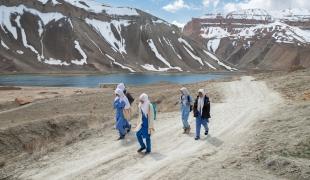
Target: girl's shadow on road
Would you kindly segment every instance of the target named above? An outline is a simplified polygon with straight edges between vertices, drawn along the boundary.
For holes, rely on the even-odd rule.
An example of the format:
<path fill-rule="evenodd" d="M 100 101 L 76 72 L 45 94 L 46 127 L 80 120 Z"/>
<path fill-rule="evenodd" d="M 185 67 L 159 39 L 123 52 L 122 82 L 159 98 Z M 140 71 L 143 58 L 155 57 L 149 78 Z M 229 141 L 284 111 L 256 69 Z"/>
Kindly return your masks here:
<path fill-rule="evenodd" d="M 225 142 L 221 140 L 216 137 L 213 137 L 209 134 L 206 138 L 207 142 L 216 147 L 219 147 Z"/>
<path fill-rule="evenodd" d="M 212 137 L 211 134 L 208 134 L 207 137 L 206 137 L 202 139 L 206 139 L 207 142 L 216 147 L 219 147 L 225 142 L 223 141 L 222 140 L 217 138 L 218 137 Z M 187 135 L 194 138 L 195 137 L 195 133 L 192 132 L 188 134 Z"/>
<path fill-rule="evenodd" d="M 121 145 L 124 146 L 129 146 L 133 145 L 136 141 L 136 138 L 135 133 L 131 132 L 127 134 L 124 140 L 121 141 Z"/>

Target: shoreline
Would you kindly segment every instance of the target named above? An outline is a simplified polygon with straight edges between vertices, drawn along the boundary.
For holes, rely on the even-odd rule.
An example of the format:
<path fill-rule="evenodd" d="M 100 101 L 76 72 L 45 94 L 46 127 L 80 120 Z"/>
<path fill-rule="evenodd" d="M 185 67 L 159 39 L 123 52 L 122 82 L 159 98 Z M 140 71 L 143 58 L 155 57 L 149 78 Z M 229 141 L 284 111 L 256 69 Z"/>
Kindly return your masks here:
<path fill-rule="evenodd" d="M 32 88 L 41 87 L 53 87 L 64 88 L 62 87 L 71 88 L 100 88 L 100 85 L 105 85 L 109 86 L 113 84 L 116 84 L 122 81 L 129 86 L 141 86 L 161 84 L 186 85 L 204 82 L 208 81 L 208 82 L 216 80 L 224 80 L 231 77 L 246 75 L 248 73 L 242 72 L 218 72 L 214 73 L 209 73 L 205 74 L 197 73 L 176 73 L 172 74 L 168 73 L 141 73 L 119 74 L 103 74 L 73 75 L 63 75 L 59 74 L 55 75 L 47 74 L 30 74 L 10 75 L 0 75 L 0 79 L 3 78 L 3 83 L 0 82 L 0 87 L 34 87 Z M 45 78 L 45 77 L 50 78 L 50 83 L 46 83 L 38 84 L 36 80 L 41 80 Z M 182 83 L 182 76 L 191 78 Z M 27 79 L 18 80 L 19 77 L 23 77 L 25 75 Z M 147 78 L 151 78 L 150 81 L 144 81 L 144 76 Z M 63 77 L 68 79 L 63 81 L 59 79 L 57 79 Z M 196 75 L 198 79 L 194 80 Z M 101 82 L 99 78 L 103 78 Z M 80 79 L 80 83 L 74 83 L 79 81 Z M 167 75 L 168 79 L 165 78 Z M 193 81 L 191 83 L 190 79 Z M 85 82 L 89 81 L 89 83 Z M 138 78 L 135 80 L 133 79 Z M 8 80 L 5 79 L 8 78 Z"/>
<path fill-rule="evenodd" d="M 206 74 L 227 73 L 255 73 L 253 74 L 260 73 L 277 72 L 281 72 L 290 71 L 288 70 L 274 69 L 266 70 L 253 68 L 255 69 L 245 69 L 234 71 L 223 70 L 219 71 L 198 71 L 192 72 L 182 71 L 184 72 L 176 71 L 170 71 L 172 72 L 166 71 L 162 72 L 152 71 L 132 72 L 122 71 L 109 72 L 91 71 L 75 71 L 59 72 L 57 71 L 47 72 L 0 72 L 0 76 L 7 75 L 47 75 L 45 76 L 52 75 L 68 76 L 91 75 L 104 75 L 125 74 Z"/>
<path fill-rule="evenodd" d="M 207 72 L 156 72 L 150 71 L 152 72 L 119 72 L 111 73 L 93 72 L 84 72 L 74 73 L 70 72 L 66 73 L 56 73 L 58 72 L 52 73 L 10 73 L 0 73 L 0 76 L 11 75 L 28 75 L 47 76 L 79 76 L 86 75 L 84 76 L 90 75 L 88 76 L 96 75 L 101 76 L 99 75 L 106 76 L 104 75 L 130 74 L 138 74 L 136 75 L 143 74 L 152 74 L 175 75 L 197 74 L 226 74 L 243 73 L 247 73 L 247 71 L 225 71 Z"/>
<path fill-rule="evenodd" d="M 199 81 L 200 82 L 187 83 L 183 84 L 166 81 L 161 81 L 153 83 L 145 84 L 128 84 L 125 86 L 129 87 L 133 87 L 138 86 L 136 87 L 151 86 L 166 85 L 185 86 L 190 86 L 196 84 L 200 84 L 210 82 L 214 83 L 215 82 L 224 82 L 231 81 L 242 76 L 249 75 L 247 74 L 243 74 L 239 73 L 241 74 L 234 74 L 230 76 L 224 76 L 219 78 L 207 80 Z M 104 85 L 108 85 L 107 86 L 103 88 L 98 86 L 101 84 L 100 82 L 97 87 L 70 86 L 33 86 L 13 85 L 1 85 L 0 83 L 0 91 L 15 90 L 16 90 L 16 88 L 39 89 L 37 88 L 48 89 L 50 88 L 53 89 L 100 89 L 109 88 L 113 86 L 119 84 L 117 83 L 101 83 Z M 0 76 L 1 78 L 1 74 Z"/>

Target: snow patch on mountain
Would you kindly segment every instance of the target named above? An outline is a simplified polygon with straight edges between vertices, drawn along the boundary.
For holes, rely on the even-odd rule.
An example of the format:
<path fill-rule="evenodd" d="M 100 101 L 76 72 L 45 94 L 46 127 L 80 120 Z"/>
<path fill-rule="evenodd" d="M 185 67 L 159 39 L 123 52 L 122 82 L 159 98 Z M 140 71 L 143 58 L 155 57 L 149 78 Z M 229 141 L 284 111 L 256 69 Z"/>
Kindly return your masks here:
<path fill-rule="evenodd" d="M 8 33 L 10 32 L 16 40 L 17 38 L 18 37 L 16 28 L 12 25 L 11 20 L 11 11 L 12 9 L 8 7 L 1 5 L 0 8 L 0 15 L 1 13 L 0 19 L 1 27 L 4 32 Z"/>
<path fill-rule="evenodd" d="M 203 50 L 207 55 L 213 59 L 221 66 L 225 68 L 230 71 L 235 71 L 238 70 L 227 65 L 222 62 L 213 54 L 205 50 Z"/>
<path fill-rule="evenodd" d="M 193 53 L 192 54 L 192 50 L 194 53 L 194 50 L 190 44 L 184 39 L 182 38 L 178 38 L 178 40 L 179 42 L 184 44 L 183 46 L 184 48 L 191 57 L 197 61 L 203 66 L 204 66 L 204 64 L 201 58 L 197 56 Z M 205 62 L 210 68 L 215 69 L 216 69 L 216 68 L 207 62 L 205 60 Z"/>
<path fill-rule="evenodd" d="M 21 50 L 16 50 L 17 53 L 21 55 L 25 53 Z"/>
<path fill-rule="evenodd" d="M 60 4 L 62 3 L 60 3 L 56 0 L 51 0 L 51 1 L 53 5 Z M 50 0 L 36 0 L 39 1 L 43 4 L 49 3 L 47 2 Z"/>
<path fill-rule="evenodd" d="M 231 19 L 239 19 L 256 20 L 262 20 L 260 21 L 271 20 L 272 18 L 271 16 L 266 10 L 262 9 L 244 9 L 242 10 L 234 11 L 227 14 L 226 18 Z"/>
<path fill-rule="evenodd" d="M 53 58 L 45 59 L 42 49 L 41 55 L 32 45 L 31 46 L 27 39 L 27 34 L 21 24 L 21 16 L 26 12 L 28 12 L 39 17 L 41 21 L 38 22 L 39 28 L 38 30 L 40 38 L 44 30 L 44 25 L 45 25 L 52 21 L 57 21 L 61 19 L 66 17 L 64 16 L 60 13 L 42 13 L 34 9 L 28 8 L 22 5 L 20 5 L 16 7 L 12 7 L 0 6 L 0 14 L 4 14 L 3 15 L 1 19 L 1 27 L 5 26 L 11 33 L 14 37 L 16 40 L 17 38 L 17 28 L 19 28 L 21 32 L 21 36 L 22 42 L 24 47 L 31 50 L 37 57 L 38 62 L 44 61 L 42 62 L 52 65 L 70 65 L 70 64 L 61 60 L 58 60 Z M 82 49 L 80 46 L 78 41 L 75 41 L 75 47 L 81 55 L 83 58 L 80 60 L 71 60 L 71 64 L 82 65 L 87 64 L 87 58 L 86 54 Z M 14 20 L 16 23 L 16 27 L 13 27 L 11 21 L 10 21 L 12 13 L 15 13 L 16 17 Z M 17 51 L 17 53 L 22 54 L 21 51 Z M 42 48 L 43 49 L 43 46 L 41 41 Z"/>
<path fill-rule="evenodd" d="M 135 9 L 131 8 L 126 8 L 118 7 L 120 8 L 111 7 L 107 7 L 103 9 L 105 10 L 105 12 L 110 15 L 126 16 L 139 16 L 139 14 Z"/>
<path fill-rule="evenodd" d="M 216 68 L 212 65 L 206 61 L 204 61 L 210 68 L 216 70 Z"/>
<path fill-rule="evenodd" d="M 20 21 L 21 17 L 22 16 L 18 15 L 15 20 L 15 21 L 17 25 L 19 29 L 20 27 L 21 32 L 22 40 L 24 47 L 28 48 L 37 55 L 38 62 L 39 61 L 41 61 L 41 56 L 40 56 L 38 51 L 32 46 L 27 42 L 27 40 L 26 33 L 24 29 L 21 25 Z"/>
<path fill-rule="evenodd" d="M 73 23 L 72 22 L 70 18 L 67 18 L 67 22 L 69 23 L 71 28 L 74 29 Z"/>
<path fill-rule="evenodd" d="M 159 72 L 166 72 L 172 68 L 163 68 L 159 67 L 157 70 L 154 66 L 155 65 L 148 64 L 144 64 L 146 65 L 142 65 L 140 66 L 148 71 Z M 178 68 L 176 70 L 182 71 L 182 69 Z"/>
<path fill-rule="evenodd" d="M 163 46 L 163 44 L 159 36 L 158 39 L 159 43 Z"/>
<path fill-rule="evenodd" d="M 10 49 L 1 39 L 1 44 L 5 49 L 9 50 Z"/>
<path fill-rule="evenodd" d="M 86 18 L 85 20 L 87 24 L 88 24 L 93 27 L 96 32 L 100 35 L 110 44 L 112 49 L 121 53 L 123 53 L 127 54 L 126 49 L 126 45 L 125 40 L 122 36 L 121 33 L 122 27 L 125 27 L 130 25 L 129 21 L 123 20 L 118 21 L 114 20 L 113 20 L 110 22 L 106 22 L 94 19 L 90 19 Z M 115 37 L 113 32 L 111 28 L 112 24 L 115 27 L 119 35 L 121 40 L 120 41 Z"/>
<path fill-rule="evenodd" d="M 221 38 L 226 37 L 230 35 L 227 31 L 220 27 L 202 27 L 201 30 L 202 33 L 201 34 L 202 37 L 208 39 L 217 38 Z"/>
<path fill-rule="evenodd" d="M 84 52 L 80 46 L 79 42 L 76 40 L 74 41 L 75 45 L 75 49 L 81 54 L 82 58 L 83 59 L 77 60 L 79 59 L 70 60 L 71 63 L 69 63 L 65 61 L 58 59 L 53 58 L 49 58 L 47 59 L 41 56 L 43 58 L 43 62 L 50 65 L 67 66 L 72 65 L 70 64 L 78 65 L 83 66 L 81 65 L 87 64 L 87 56 L 85 52 Z"/>
<path fill-rule="evenodd" d="M 242 29 L 237 35 L 247 38 L 253 38 L 253 36 L 257 35 L 262 30 L 268 30 L 272 29 L 273 34 L 272 37 L 276 40 L 280 40 L 281 42 L 288 43 L 292 43 L 296 41 L 300 42 L 301 43 L 310 43 L 310 35 L 309 31 L 303 30 L 297 27 L 290 26 L 284 23 L 277 21 L 276 22 L 264 25 L 265 24 L 262 24 L 252 27 Z"/>
<path fill-rule="evenodd" d="M 204 65 L 200 57 L 199 57 L 195 55 L 185 46 L 183 46 L 187 52 L 191 57 L 197 61 L 203 66 Z"/>
<path fill-rule="evenodd" d="M 212 39 L 208 41 L 207 46 L 208 50 L 214 53 L 215 53 L 219 46 L 221 39 L 219 38 L 215 38 L 217 39 Z"/>
<path fill-rule="evenodd" d="M 168 61 L 159 53 L 152 39 L 148 39 L 147 42 L 149 46 L 154 53 L 157 58 L 162 62 L 170 68 L 167 69 L 175 69 L 181 71 L 183 70 L 179 67 L 172 67 Z"/>
<path fill-rule="evenodd" d="M 163 35 L 163 38 L 167 45 L 169 45 L 180 60 L 181 59 L 183 58 L 178 54 L 173 45 L 169 39 L 166 39 Z"/>
<path fill-rule="evenodd" d="M 20 16 L 21 16 L 25 13 L 23 12 L 28 12 L 37 16 L 40 18 L 43 24 L 42 26 L 39 22 L 39 34 L 41 35 L 43 31 L 43 25 L 45 25 L 54 20 L 54 21 L 58 21 L 58 20 L 66 17 L 62 15 L 63 14 L 57 12 L 49 13 L 42 13 L 34 9 L 28 8 L 23 5 L 16 6 L 10 7 L 5 6 L 1 5 L 0 8 L 0 14 L 1 14 L 0 18 L 1 28 L 7 33 L 8 33 L 5 29 L 4 27 L 12 34 L 15 39 L 17 39 L 18 35 L 17 36 L 17 31 L 16 27 L 13 26 L 10 20 L 13 13 L 17 14 Z"/>
<path fill-rule="evenodd" d="M 121 67 L 122 69 L 126 69 L 130 71 L 131 72 L 137 72 L 131 68 L 121 64 L 117 62 L 116 61 L 113 57 L 107 54 L 105 54 L 111 61 L 112 59 L 112 63 L 116 65 Z"/>
<path fill-rule="evenodd" d="M 103 51 L 101 49 L 97 43 L 93 40 L 91 39 L 87 33 L 85 33 L 86 37 L 96 46 L 101 54 L 104 55 Z"/>
<path fill-rule="evenodd" d="M 156 57 L 165 64 L 169 67 L 171 67 L 170 63 L 159 53 L 152 39 L 148 39 L 147 42 L 152 51 L 154 52 Z"/>
<path fill-rule="evenodd" d="M 75 43 L 75 47 L 79 52 L 82 56 L 83 58 L 80 60 L 71 60 L 71 63 L 78 65 L 82 65 L 87 64 L 87 56 L 86 54 L 82 49 L 78 41 L 76 40 L 73 42 Z"/>
<path fill-rule="evenodd" d="M 107 6 L 103 4 L 99 3 L 95 1 L 87 0 L 64 0 L 67 2 L 71 4 L 72 5 L 85 10 L 88 11 L 98 13 L 102 13 L 104 12 L 110 15 L 125 16 L 137 16 L 139 15 L 136 9 L 124 7 L 113 7 Z"/>
<path fill-rule="evenodd" d="M 38 29 L 39 37 L 41 37 L 44 31 L 44 25 L 42 21 L 38 21 L 38 24 L 39 28 Z"/>
<path fill-rule="evenodd" d="M 65 66 L 69 66 L 70 64 L 64 61 L 52 58 L 48 58 L 50 59 L 44 59 L 44 63 L 51 65 Z"/>
<path fill-rule="evenodd" d="M 49 0 L 36 0 L 38 1 L 42 3 L 42 4 L 46 4 Z"/>
<path fill-rule="evenodd" d="M 310 32 L 299 28 L 294 26 L 291 26 L 279 21 L 275 21 L 275 22 L 267 24 L 259 24 L 254 26 L 241 28 L 235 28 L 230 32 L 220 27 L 202 27 L 201 36 L 204 38 L 209 40 L 207 44 L 208 50 L 212 52 L 216 52 L 220 42 L 221 38 L 228 37 L 232 39 L 239 39 L 241 38 L 246 39 L 250 39 L 259 36 L 263 37 L 267 35 L 267 33 L 272 33 L 272 37 L 276 42 L 281 43 L 293 43 L 295 42 L 307 44 L 310 43 Z"/>
<path fill-rule="evenodd" d="M 186 40 L 182 38 L 178 38 L 178 40 L 179 42 L 184 44 L 193 51 L 195 50 L 191 47 L 191 46 Z"/>

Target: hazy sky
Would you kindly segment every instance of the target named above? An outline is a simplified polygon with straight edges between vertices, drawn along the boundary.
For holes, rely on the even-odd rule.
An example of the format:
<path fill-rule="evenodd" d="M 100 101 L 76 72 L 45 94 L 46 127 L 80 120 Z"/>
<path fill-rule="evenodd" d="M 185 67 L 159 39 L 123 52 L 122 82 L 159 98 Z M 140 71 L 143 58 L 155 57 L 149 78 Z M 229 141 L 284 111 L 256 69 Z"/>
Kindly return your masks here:
<path fill-rule="evenodd" d="M 193 17 L 199 17 L 206 13 L 221 12 L 226 13 L 235 10 L 246 8 L 263 8 L 269 10 L 276 10 L 292 8 L 303 8 L 310 9 L 310 0 L 95 0 L 101 2 L 114 6 L 125 6 L 137 8 L 148 12 L 156 16 L 164 19 L 171 23 L 175 22 L 183 24 L 190 20 Z"/>

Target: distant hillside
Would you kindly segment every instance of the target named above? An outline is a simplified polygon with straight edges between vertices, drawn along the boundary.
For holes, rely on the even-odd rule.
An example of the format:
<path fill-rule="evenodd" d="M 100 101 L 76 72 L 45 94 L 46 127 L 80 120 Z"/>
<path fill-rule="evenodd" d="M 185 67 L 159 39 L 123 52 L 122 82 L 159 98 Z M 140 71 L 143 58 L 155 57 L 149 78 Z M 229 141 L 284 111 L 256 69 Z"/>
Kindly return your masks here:
<path fill-rule="evenodd" d="M 285 70 L 293 68 L 306 68 L 310 67 L 310 14 L 309 10 L 286 10 L 269 13 L 265 10 L 259 9 L 248 9 L 229 13 L 225 16 L 218 14 L 209 14 L 199 18 L 193 18 L 192 21 L 188 22 L 184 28 L 183 33 L 207 48 L 225 62 L 234 65 L 241 69 L 256 69 Z"/>

